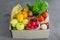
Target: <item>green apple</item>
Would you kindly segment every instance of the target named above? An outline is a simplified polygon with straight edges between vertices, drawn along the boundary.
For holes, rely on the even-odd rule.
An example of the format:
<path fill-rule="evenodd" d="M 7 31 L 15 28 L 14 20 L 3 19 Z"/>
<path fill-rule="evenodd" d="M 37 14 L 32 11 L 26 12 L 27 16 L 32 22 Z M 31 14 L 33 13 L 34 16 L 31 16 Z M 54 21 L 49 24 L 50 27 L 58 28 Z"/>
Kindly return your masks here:
<path fill-rule="evenodd" d="M 11 23 L 12 27 L 15 27 L 18 22 L 18 20 L 16 19 L 12 19 L 10 23 Z"/>
<path fill-rule="evenodd" d="M 18 31 L 19 30 L 23 30 L 25 26 L 24 25 L 23 23 L 17 23 L 16 27 Z"/>
<path fill-rule="evenodd" d="M 23 22 L 24 26 L 25 25 L 30 21 L 28 19 L 24 19 Z"/>

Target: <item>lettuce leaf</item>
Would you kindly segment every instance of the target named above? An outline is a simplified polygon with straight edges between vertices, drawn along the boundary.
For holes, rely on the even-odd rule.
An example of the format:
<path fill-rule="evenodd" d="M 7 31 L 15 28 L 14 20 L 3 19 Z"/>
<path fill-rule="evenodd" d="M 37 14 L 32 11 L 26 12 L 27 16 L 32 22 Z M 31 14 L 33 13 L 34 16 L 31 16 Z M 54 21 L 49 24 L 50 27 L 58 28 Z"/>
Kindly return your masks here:
<path fill-rule="evenodd" d="M 36 2 L 32 5 L 28 4 L 27 5 L 31 11 L 32 11 L 34 15 L 42 14 L 42 12 L 46 11 L 48 8 L 48 3 L 46 1 L 36 0 L 34 1 Z"/>

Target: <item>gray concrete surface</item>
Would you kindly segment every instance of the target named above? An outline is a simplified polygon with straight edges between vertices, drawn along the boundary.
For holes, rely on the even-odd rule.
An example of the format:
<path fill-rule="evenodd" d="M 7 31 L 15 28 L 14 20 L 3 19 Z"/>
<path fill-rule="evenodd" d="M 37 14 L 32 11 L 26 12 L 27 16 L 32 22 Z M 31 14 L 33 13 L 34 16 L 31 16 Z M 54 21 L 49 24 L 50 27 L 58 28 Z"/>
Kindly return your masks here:
<path fill-rule="evenodd" d="M 24 6 L 24 8 L 27 1 L 31 3 L 35 2 L 33 1 L 35 0 L 0 0 L 0 40 L 60 40 L 60 0 L 46 0 L 49 4 L 49 8 L 50 22 L 50 26 L 51 24 L 50 29 L 50 34 L 48 39 L 43 39 L 45 38 L 41 39 L 13 39 L 10 37 L 9 26 L 9 19 L 12 7 L 18 3 L 23 4 L 22 6 Z"/>

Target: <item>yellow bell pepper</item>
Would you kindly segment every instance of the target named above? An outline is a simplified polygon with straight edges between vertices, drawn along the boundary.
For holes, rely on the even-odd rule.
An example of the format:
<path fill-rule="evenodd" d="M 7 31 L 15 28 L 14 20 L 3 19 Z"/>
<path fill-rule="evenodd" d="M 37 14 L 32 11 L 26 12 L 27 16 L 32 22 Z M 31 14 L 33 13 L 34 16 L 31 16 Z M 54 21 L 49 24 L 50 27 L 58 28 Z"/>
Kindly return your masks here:
<path fill-rule="evenodd" d="M 18 15 L 17 13 L 17 19 L 19 22 L 23 22 L 23 15 L 19 13 Z"/>

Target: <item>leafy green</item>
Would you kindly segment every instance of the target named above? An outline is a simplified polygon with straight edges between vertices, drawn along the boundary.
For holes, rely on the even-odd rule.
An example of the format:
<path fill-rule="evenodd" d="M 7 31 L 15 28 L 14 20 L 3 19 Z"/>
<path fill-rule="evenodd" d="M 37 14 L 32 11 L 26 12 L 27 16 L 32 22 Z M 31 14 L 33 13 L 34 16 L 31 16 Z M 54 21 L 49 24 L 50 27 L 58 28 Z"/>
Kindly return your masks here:
<path fill-rule="evenodd" d="M 41 2 L 41 8 L 40 6 L 41 12 L 41 13 L 47 10 L 48 6 L 48 4 L 45 0 L 44 2 Z"/>
<path fill-rule="evenodd" d="M 42 14 L 42 12 L 46 11 L 48 8 L 48 3 L 46 1 L 36 0 L 34 1 L 36 2 L 32 5 L 27 3 L 27 5 L 31 11 L 32 11 L 34 15 Z"/>

